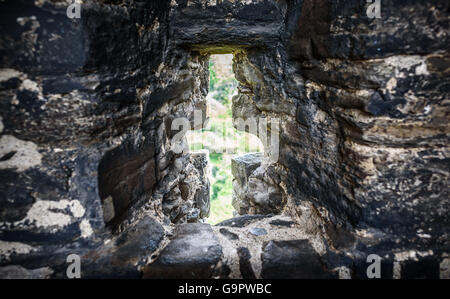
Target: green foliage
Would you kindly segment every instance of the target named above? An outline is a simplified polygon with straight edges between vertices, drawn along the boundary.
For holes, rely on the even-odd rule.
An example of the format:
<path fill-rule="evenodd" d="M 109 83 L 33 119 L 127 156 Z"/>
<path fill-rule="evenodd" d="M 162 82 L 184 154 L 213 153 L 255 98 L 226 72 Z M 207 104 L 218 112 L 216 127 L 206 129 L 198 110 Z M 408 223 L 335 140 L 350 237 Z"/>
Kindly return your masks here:
<path fill-rule="evenodd" d="M 210 77 L 209 88 L 209 92 L 213 94 L 213 98 L 215 99 L 224 105 L 229 106 L 230 114 L 229 116 L 231 117 L 231 99 L 233 94 L 237 87 L 238 83 L 234 76 L 232 72 L 224 76 L 219 76 L 216 70 L 216 67 L 214 62 L 211 58 L 209 62 Z"/>
<path fill-rule="evenodd" d="M 209 84 L 209 88 L 210 92 L 215 89 L 215 87 L 218 83 L 219 82 L 219 78 L 217 76 L 216 72 L 214 68 L 214 63 L 210 58 L 209 63 L 209 70 L 210 74 L 209 79 L 210 79 Z"/>
<path fill-rule="evenodd" d="M 213 55 L 209 62 L 210 73 L 209 90 L 210 96 L 225 106 L 226 110 L 221 113 L 213 113 L 209 121 L 210 126 L 208 130 L 205 129 L 191 133 L 197 138 L 206 138 L 201 142 L 190 142 L 190 150 L 208 149 L 210 152 L 210 165 L 211 171 L 210 178 L 211 188 L 210 192 L 211 196 L 211 209 L 210 216 L 206 221 L 211 224 L 216 224 L 233 216 L 232 195 L 231 153 L 217 153 L 218 145 L 213 141 L 208 141 L 208 137 L 214 137 L 225 140 L 224 144 L 229 147 L 234 141 L 238 142 L 236 155 L 244 153 L 247 148 L 248 137 L 246 133 L 238 131 L 232 126 L 232 97 L 238 85 L 230 66 L 223 69 L 219 69 L 220 63 L 215 64 Z M 254 151 L 263 149 L 259 148 Z"/>
<path fill-rule="evenodd" d="M 231 204 L 232 186 L 231 163 L 231 157 L 225 157 L 225 154 L 210 152 L 211 178 L 211 209 L 210 216 L 208 220 L 209 224 L 214 224 L 232 217 L 233 208 Z M 228 135 L 232 135 L 233 131 L 231 113 L 231 100 L 233 93 L 236 89 L 237 83 L 232 72 L 226 77 L 218 77 L 216 70 L 214 60 L 210 59 L 209 63 L 210 77 L 210 88 L 209 92 L 212 93 L 214 99 L 227 107 L 226 112 L 210 119 L 210 131 L 219 136 Z"/>
<path fill-rule="evenodd" d="M 211 185 L 211 209 L 210 216 L 207 221 L 211 224 L 215 224 L 224 220 L 231 218 L 234 209 L 231 204 L 232 186 L 231 163 L 230 157 L 225 154 L 216 153 L 210 152 L 211 179 L 210 177 Z"/>

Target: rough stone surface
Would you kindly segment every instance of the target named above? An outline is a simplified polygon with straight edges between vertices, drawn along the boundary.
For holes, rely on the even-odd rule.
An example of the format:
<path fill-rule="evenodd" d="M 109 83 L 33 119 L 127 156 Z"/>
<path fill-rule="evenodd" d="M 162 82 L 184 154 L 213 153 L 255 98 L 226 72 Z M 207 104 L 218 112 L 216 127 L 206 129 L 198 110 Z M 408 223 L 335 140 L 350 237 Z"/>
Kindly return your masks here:
<path fill-rule="evenodd" d="M 250 261 L 251 255 L 248 249 L 244 247 L 238 247 L 237 251 L 239 258 L 239 263 L 240 271 L 242 275 L 242 278 L 247 279 L 255 279 L 256 277 L 252 268 L 251 262 Z"/>
<path fill-rule="evenodd" d="M 215 273 L 214 278 L 263 278 L 264 273 L 263 266 L 263 259 L 265 252 L 266 245 L 272 241 L 278 241 L 295 242 L 300 239 L 310 242 L 310 247 L 303 253 L 305 249 L 301 247 L 298 248 L 299 255 L 304 254 L 313 256 L 314 258 L 327 257 L 327 251 L 326 242 L 321 234 L 320 229 L 314 228 L 309 228 L 307 224 L 310 220 L 308 215 L 304 213 L 305 217 L 301 219 L 299 224 L 291 227 L 279 226 L 275 227 L 270 223 L 274 221 L 282 221 L 289 222 L 293 219 L 282 215 L 247 218 L 246 222 L 239 226 L 226 226 L 228 234 L 222 234 L 224 226 L 214 226 L 213 229 L 222 247 L 222 256 L 218 265 L 226 265 L 230 270 L 225 273 Z M 280 275 L 284 266 L 281 262 L 285 263 L 296 262 L 291 260 L 293 256 L 290 251 L 279 250 L 276 254 L 280 262 L 280 269 L 276 273 L 282 277 L 287 274 Z M 351 267 L 351 262 L 338 256 L 333 261 L 342 266 Z M 325 260 L 324 264 L 330 269 L 329 276 L 336 276 L 335 265 Z M 267 233 L 257 235 L 250 233 L 253 230 L 263 230 Z M 239 238 L 228 238 L 229 232 L 239 236 Z"/>
<path fill-rule="evenodd" d="M 270 224 L 276 226 L 280 226 L 291 227 L 295 225 L 295 223 L 291 221 L 275 220 L 273 221 L 271 221 Z"/>
<path fill-rule="evenodd" d="M 205 186 L 205 179 L 196 170 L 187 151 L 176 155 L 171 149 L 170 138 L 174 135 L 169 124 L 174 117 L 185 117 L 192 122 L 194 108 L 206 111 L 207 73 L 207 57 L 168 45 L 169 3 L 125 1 L 87 1 L 82 3 L 82 18 L 70 20 L 66 15 L 67 3 L 63 1 L 5 1 L 1 2 L 0 47 L 0 113 L 1 117 L 0 144 L 0 238 L 7 248 L 15 248 L 1 264 L 20 264 L 27 269 L 35 269 L 34 261 L 45 260 L 55 270 L 52 276 L 65 277 L 64 254 L 70 250 L 81 253 L 97 250 L 102 242 L 116 238 L 147 216 L 153 217 L 162 223 L 170 214 L 164 215 L 162 202 L 165 197 L 177 194 L 182 212 L 174 218 L 185 223 L 195 207 L 194 198 L 184 201 L 178 190 L 184 186 L 192 186 L 196 202 L 201 203 L 201 212 L 190 220 L 197 221 L 207 215 L 207 193 L 195 192 L 194 186 Z M 140 256 L 138 241 L 129 254 Z M 137 265 L 130 266 L 132 273 L 138 273 Z M 124 272 L 117 271 L 117 276 L 129 273 L 124 265 Z M 106 258 L 96 265 L 112 262 Z M 22 248 L 32 248 L 32 253 L 28 253 Z M 92 270 L 86 267 L 85 276 Z M 151 254 L 150 246 L 144 250 Z"/>
<path fill-rule="evenodd" d="M 233 192 L 232 205 L 239 214 L 261 214 L 278 213 L 283 209 L 282 195 L 278 188 L 271 186 L 266 182 L 261 179 L 261 172 L 257 171 L 258 167 L 260 167 L 264 157 L 263 153 L 249 153 L 232 159 L 231 164 L 233 178 Z"/>
<path fill-rule="evenodd" d="M 143 272 L 145 278 L 207 278 L 211 277 L 212 273 L 222 254 L 222 249 L 216 238 L 214 233 L 208 224 L 193 223 L 191 224 L 178 225 L 176 236 L 161 252 L 156 261 L 146 266 Z"/>
<path fill-rule="evenodd" d="M 152 144 L 144 144 L 136 149 L 129 142 L 106 153 L 100 162 L 98 172 L 99 194 L 104 203 L 106 198 L 112 197 L 112 213 L 114 217 L 104 222 L 108 223 L 120 218 L 138 196 L 143 193 L 151 193 L 152 189 L 156 182 L 154 147 Z M 102 206 L 105 207 L 105 202 Z"/>
<path fill-rule="evenodd" d="M 398 258 L 404 252 L 413 251 L 416 258 L 407 260 L 413 263 L 429 263 L 433 269 L 437 269 L 428 252 L 440 263 L 448 253 L 449 235 L 448 141 L 449 129 L 445 115 L 449 114 L 446 100 L 449 96 L 448 51 L 446 44 L 449 38 L 448 13 L 449 4 L 445 1 L 409 2 L 383 1 L 381 19 L 369 19 L 366 14 L 367 4 L 362 2 L 308 0 L 289 3 L 286 15 L 285 40 L 270 49 L 249 49 L 234 56 L 234 66 L 240 92 L 233 100 L 233 116 L 244 118 L 256 117 L 277 118 L 281 120 L 279 158 L 276 164 L 263 163 L 258 169 L 260 193 L 264 185 L 278 188 L 282 195 L 281 203 L 294 218 L 302 211 L 305 202 L 311 203 L 325 223 L 324 232 L 333 248 L 344 248 L 355 261 L 356 268 L 361 268 L 368 253 L 375 252 L 384 258 L 385 267 L 400 269 L 402 264 L 407 262 Z M 236 192 L 237 198 L 250 197 L 252 193 Z M 423 266 L 423 276 L 435 276 Z M 397 279 L 408 275 L 401 271 L 397 271 Z M 356 271 L 356 277 L 366 278 L 365 273 Z M 253 174 L 239 180 L 250 180 Z"/>
<path fill-rule="evenodd" d="M 210 216 L 210 194 L 209 171 L 209 151 L 204 151 L 202 152 L 195 152 L 191 154 L 191 161 L 195 167 L 197 171 L 195 178 L 198 182 L 198 186 L 194 194 L 194 207 L 200 210 L 198 219 L 206 218 Z M 188 186 L 192 190 L 192 186 Z"/>
<path fill-rule="evenodd" d="M 262 257 L 262 277 L 266 279 L 277 278 L 302 279 L 308 279 L 327 278 L 328 276 L 325 269 L 322 266 L 319 257 L 307 240 L 292 240 L 288 241 L 271 241 L 266 245 L 265 245 Z"/>
<path fill-rule="evenodd" d="M 152 218 L 148 217 L 140 221 L 135 227 L 131 227 L 126 231 L 116 240 L 115 245 L 118 248 L 116 253 L 119 260 L 127 260 L 135 256 L 142 256 L 149 255 L 156 251 L 165 234 L 162 226 Z"/>
<path fill-rule="evenodd" d="M 239 238 L 239 236 L 231 232 L 225 228 L 221 228 L 219 231 L 220 233 L 230 240 L 238 240 Z"/>
<path fill-rule="evenodd" d="M 69 19 L 66 15 L 67 1 L 6 0 L 0 3 L 0 262 L 1 276 L 46 277 L 65 277 L 67 255 L 76 253 L 84 258 L 84 277 L 141 277 L 144 269 L 156 263 L 152 257 L 164 251 L 175 226 L 202 220 L 209 212 L 205 159 L 173 148 L 187 148 L 184 130 L 171 128 L 174 118 L 185 118 L 193 130 L 202 128 L 204 120 L 194 122 L 194 109 L 206 111 L 205 97 L 208 91 L 208 54 L 231 53 L 239 92 L 233 99 L 233 117 L 238 128 L 237 119 L 262 118 L 268 121 L 279 120 L 279 130 L 270 131 L 271 138 L 279 132 L 278 152 L 272 141 L 262 140 L 266 151 L 256 168 L 235 164 L 235 206 L 240 214 L 265 214 L 238 217 L 213 227 L 192 223 L 193 233 L 213 244 L 216 237 L 223 250 L 208 261 L 218 267 L 207 271 L 206 263 L 196 275 L 204 277 L 239 277 L 250 275 L 246 264 L 247 256 L 241 249 L 242 273 L 237 248 L 247 248 L 255 277 L 267 276 L 260 257 L 264 249 L 266 267 L 275 269 L 294 257 L 312 257 L 304 272 L 291 272 L 299 276 L 317 273 L 317 259 L 332 277 L 366 278 L 367 254 L 375 253 L 382 257 L 382 278 L 448 277 L 449 233 L 449 80 L 449 4 L 447 0 L 413 1 L 382 0 L 382 18 L 367 18 L 367 1 L 297 0 L 217 1 L 195 0 L 151 1 L 115 0 L 83 0 L 81 19 Z M 232 241 L 217 231 L 224 227 L 240 237 Z M 247 232 L 252 227 L 263 227 L 268 235 L 254 236 Z M 285 247 L 287 255 L 275 259 L 271 253 Z M 131 230 L 144 231 L 150 226 L 157 239 Z M 269 224 L 279 219 L 294 223 L 289 226 Z M 180 132 L 182 137 L 178 145 L 170 141 Z M 182 266 L 186 278 L 192 275 Z"/>
<path fill-rule="evenodd" d="M 239 227 L 243 227 L 247 225 L 253 221 L 254 220 L 264 219 L 265 218 L 269 216 L 263 215 L 244 215 L 242 216 L 238 216 L 224 221 L 217 224 L 217 226 L 222 226 Z"/>
<path fill-rule="evenodd" d="M 208 163 L 209 161 L 208 151 L 198 151 L 190 154 L 190 163 L 186 172 L 186 177 L 178 186 L 174 187 L 171 191 L 164 195 L 162 202 L 162 208 L 165 215 L 169 218 L 172 223 L 177 223 L 196 222 L 209 216 L 210 210 L 210 186 L 208 173 L 209 169 Z"/>
<path fill-rule="evenodd" d="M 0 277 L 3 279 L 44 279 L 49 278 L 53 271 L 51 269 L 47 268 L 41 268 L 29 270 L 24 268 L 20 266 L 18 266 L 10 265 L 12 266 L 0 267 Z"/>

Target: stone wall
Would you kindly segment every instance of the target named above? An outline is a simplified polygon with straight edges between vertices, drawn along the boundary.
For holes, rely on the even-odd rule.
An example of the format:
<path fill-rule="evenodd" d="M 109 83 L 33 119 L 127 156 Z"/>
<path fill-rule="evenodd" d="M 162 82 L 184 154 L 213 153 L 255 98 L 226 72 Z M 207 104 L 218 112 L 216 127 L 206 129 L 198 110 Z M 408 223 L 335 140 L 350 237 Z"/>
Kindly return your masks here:
<path fill-rule="evenodd" d="M 266 181 L 266 191 L 278 185 L 282 193 L 286 212 L 295 217 L 301 214 L 304 207 L 313 208 L 325 224 L 323 233 L 332 249 L 343 249 L 356 260 L 354 265 L 364 265 L 366 254 L 372 252 L 383 256 L 390 270 L 389 277 L 439 277 L 439 264 L 447 261 L 449 224 L 448 211 L 448 152 L 448 126 L 445 120 L 448 115 L 447 100 L 449 96 L 448 59 L 448 4 L 444 1 L 431 1 L 426 3 L 382 1 L 382 19 L 371 19 L 366 16 L 367 5 L 361 1 L 302 1 L 299 14 L 294 8 L 284 17 L 288 21 L 291 15 L 300 14 L 296 24 L 286 22 L 285 32 L 286 40 L 272 49 L 250 49 L 235 56 L 236 77 L 241 82 L 240 95 L 234 99 L 234 116 L 242 117 L 261 116 L 281 119 L 279 163 L 262 165 L 244 180 L 259 180 L 248 192 L 251 201 L 255 202 L 253 193 L 260 193 Z M 343 230 L 352 233 L 349 240 Z M 365 277 L 361 270 L 357 275 Z"/>
<path fill-rule="evenodd" d="M 123 1 L 84 1 L 80 19 L 69 19 L 65 13 L 70 1 L 6 1 L 1 4 L 1 124 L 1 221 L 1 265 L 21 265 L 28 270 L 44 268 L 54 275 L 65 275 L 58 267 L 65 267 L 67 254 L 89 254 L 82 258 L 101 264 L 91 251 L 103 252 L 102 261 L 118 259 L 121 264 L 116 274 L 110 268 L 101 274 L 95 269 L 84 271 L 103 275 L 137 275 L 136 266 L 128 274 L 127 265 L 143 253 L 134 242 L 145 242 L 145 238 L 156 239 L 145 255 L 151 254 L 165 236 L 163 223 L 170 232 L 170 222 L 196 221 L 207 216 L 209 211 L 209 187 L 205 192 L 204 158 L 184 152 L 176 155 L 171 149 L 170 139 L 176 132 L 171 130 L 171 119 L 185 117 L 193 121 L 193 109 L 206 110 L 205 96 L 207 92 L 207 57 L 171 45 L 169 38 L 169 3 Z M 156 237 L 141 231 L 130 240 L 125 236 L 136 227 L 159 231 Z M 119 238 L 115 247 L 97 249 L 105 240 Z M 165 202 L 177 202 L 171 209 Z"/>
<path fill-rule="evenodd" d="M 383 257 L 383 278 L 430 277 L 448 276 L 449 219 L 448 156 L 449 40 L 449 4 L 446 0 L 418 1 L 382 1 L 382 19 L 367 18 L 367 1 L 295 0 L 222 1 L 188 0 L 158 1 L 83 1 L 81 19 L 68 19 L 65 11 L 70 1 L 9 1 L 1 2 L 0 35 L 0 135 L 0 273 L 11 276 L 65 277 L 66 256 L 74 253 L 82 256 L 84 277 L 146 277 L 175 276 L 195 268 L 194 277 L 285 277 L 345 277 L 366 278 L 366 255 L 373 253 Z M 206 111 L 205 97 L 208 91 L 208 54 L 234 53 L 234 72 L 239 83 L 239 93 L 233 100 L 233 118 L 280 119 L 278 161 L 269 160 L 270 147 L 266 145 L 266 155 L 247 172 L 245 157 L 235 159 L 235 206 L 241 214 L 283 214 L 242 216 L 216 227 L 198 223 L 210 210 L 205 154 L 175 153 L 170 142 L 177 131 L 171 129 L 173 119 L 185 116 L 197 130 L 203 124 L 194 122 L 194 109 Z M 188 244 L 192 249 L 192 259 L 179 255 L 177 248 Z M 272 270 L 292 264 L 292 270 L 279 272 Z M 212 247 L 210 254 L 202 256 L 202 246 Z M 181 269 L 171 274 L 164 269 Z"/>

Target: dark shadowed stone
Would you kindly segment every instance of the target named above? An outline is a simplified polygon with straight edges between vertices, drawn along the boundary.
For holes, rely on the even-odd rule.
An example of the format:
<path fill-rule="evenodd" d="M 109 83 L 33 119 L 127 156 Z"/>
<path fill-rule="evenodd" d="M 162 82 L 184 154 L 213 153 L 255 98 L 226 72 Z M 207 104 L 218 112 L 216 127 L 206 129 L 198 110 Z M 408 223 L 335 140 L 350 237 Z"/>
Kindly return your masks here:
<path fill-rule="evenodd" d="M 199 208 L 200 212 L 199 217 L 202 218 L 206 218 L 209 216 L 210 212 L 210 199 L 209 184 L 205 184 L 196 191 L 194 198 L 196 205 Z"/>
<path fill-rule="evenodd" d="M 274 220 L 270 222 L 269 223 L 269 224 L 277 226 L 279 226 L 292 227 L 295 223 L 293 221 L 289 221 L 277 219 Z"/>
<path fill-rule="evenodd" d="M 160 245 L 165 233 L 162 225 L 150 216 L 146 216 L 135 225 L 126 229 L 115 242 L 114 246 L 104 245 L 103 244 L 81 256 L 82 266 L 82 278 L 88 279 L 101 277 L 109 279 L 126 278 L 132 279 L 140 278 L 142 273 L 138 270 L 138 266 L 145 265 L 147 258 L 151 256 Z M 65 269 L 63 269 L 63 273 L 65 276 Z"/>
<path fill-rule="evenodd" d="M 247 279 L 255 279 L 256 277 L 255 275 L 250 261 L 251 255 L 248 249 L 249 248 L 242 247 L 238 247 L 237 251 L 239 258 L 239 266 L 242 277 L 242 278 Z"/>
<path fill-rule="evenodd" d="M 210 278 L 222 254 L 222 249 L 210 225 L 199 223 L 189 223 L 178 226 L 175 238 L 162 250 L 158 259 L 144 269 L 143 274 L 144 278 Z"/>
<path fill-rule="evenodd" d="M 81 90 L 85 89 L 83 85 L 79 82 L 78 81 L 73 79 L 74 78 L 59 78 L 55 79 L 51 78 L 46 80 L 43 83 L 43 93 L 46 94 L 56 94 L 69 93 L 74 90 Z"/>
<path fill-rule="evenodd" d="M 116 254 L 117 258 L 121 260 L 126 260 L 131 258 L 150 255 L 152 253 L 157 249 L 164 236 L 164 230 L 160 223 L 150 217 L 146 217 L 135 226 L 130 228 L 120 236 L 120 237 L 116 242 L 117 249 Z"/>
<path fill-rule="evenodd" d="M 235 234 L 224 228 L 220 228 L 219 232 L 223 235 L 230 240 L 237 240 L 239 239 L 238 235 Z"/>
<path fill-rule="evenodd" d="M 23 180 L 23 175 L 13 171 L 13 170 L 6 169 L 4 170 L 0 170 L 0 181 L 2 182 L 0 185 L 0 222 L 6 221 L 11 222 L 18 221 L 26 217 L 28 211 L 36 200 L 30 195 L 30 191 L 22 189 L 16 187 L 16 182 Z"/>
<path fill-rule="evenodd" d="M 30 270 L 20 266 L 14 265 L 10 265 L 5 267 L 0 267 L 0 279 L 42 279 L 49 278 L 53 271 L 50 267 L 46 267 L 35 269 Z"/>
<path fill-rule="evenodd" d="M 371 114 L 375 116 L 388 115 L 394 118 L 401 116 L 401 112 L 397 110 L 397 106 L 403 105 L 407 102 L 402 98 L 398 99 L 391 99 L 383 97 L 383 95 L 378 92 L 376 92 L 371 95 L 369 103 L 367 109 Z"/>
<path fill-rule="evenodd" d="M 327 233 L 336 249 L 341 249 L 350 247 L 355 241 L 355 237 L 351 233 L 340 227 L 337 227 L 329 223 L 326 226 Z"/>
<path fill-rule="evenodd" d="M 297 109 L 296 120 L 297 118 L 298 123 L 305 126 L 309 126 L 308 120 L 312 118 L 311 117 L 310 114 L 309 116 L 306 110 L 298 108 L 300 109 Z"/>
<path fill-rule="evenodd" d="M 291 240 L 287 241 L 271 241 L 266 244 L 263 250 L 262 257 L 262 278 L 267 279 L 276 279 L 280 278 L 299 279 L 329 278 L 329 276 L 321 264 L 319 255 L 313 249 L 308 240 Z"/>
<path fill-rule="evenodd" d="M 425 258 L 418 261 L 410 260 L 402 262 L 401 267 L 401 279 L 440 279 L 439 270 L 439 262 L 432 258 Z"/>
<path fill-rule="evenodd" d="M 229 278 L 231 271 L 230 267 L 225 263 L 221 263 L 219 262 L 217 266 L 216 266 L 212 275 L 212 277 L 217 278 L 224 279 Z"/>
<path fill-rule="evenodd" d="M 80 235 L 79 223 L 75 222 L 64 227 L 64 230 L 54 232 L 38 229 L 37 230 L 23 229 L 19 227 L 13 229 L 7 230 L 0 230 L 0 238 L 2 241 L 13 242 L 25 242 L 28 244 L 43 244 L 47 243 L 58 244 L 62 244 L 67 243 L 72 241 L 74 237 Z"/>
<path fill-rule="evenodd" d="M 155 151 L 153 144 L 147 143 L 140 146 L 135 146 L 133 141 L 127 141 L 106 153 L 100 162 L 98 170 L 99 194 L 102 200 L 105 210 L 105 201 L 110 195 L 112 198 L 115 218 L 111 219 L 104 219 L 108 223 L 112 222 L 120 217 L 128 208 L 132 204 L 134 199 L 145 192 L 150 192 L 156 182 L 154 153 Z"/>
<path fill-rule="evenodd" d="M 240 227 L 242 227 L 246 226 L 254 221 L 260 220 L 266 218 L 273 216 L 271 214 L 269 215 L 244 215 L 232 218 L 221 222 L 215 225 L 219 226 Z"/>
<path fill-rule="evenodd" d="M 366 278 L 366 255 L 375 253 L 382 257 L 381 268 L 382 278 L 394 277 L 393 252 L 433 252 L 428 256 L 399 262 L 394 271 L 403 278 L 438 278 L 441 261 L 449 247 L 449 207 L 448 108 L 450 68 L 448 21 L 450 1 L 382 1 L 382 19 L 367 18 L 367 1 L 293 0 L 235 1 L 136 1 L 114 0 L 84 1 L 81 20 L 67 18 L 65 1 L 8 0 L 0 3 L 0 134 L 35 143 L 42 158 L 41 165 L 23 171 L 5 166 L 20 157 L 21 150 L 12 148 L 0 154 L 0 241 L 25 243 L 36 249 L 28 254 L 12 254 L 9 261 L 0 260 L 0 272 L 33 277 L 48 266 L 59 278 L 66 277 L 67 254 L 88 252 L 82 260 L 82 278 L 139 277 L 142 257 L 155 254 L 156 261 L 145 269 L 148 277 L 227 277 L 231 271 L 227 261 L 220 259 L 221 249 L 209 227 L 190 225 L 180 228 L 169 246 L 161 251 L 162 227 L 148 218 L 133 226 L 135 217 L 149 212 L 141 198 L 159 210 L 162 201 L 165 224 L 195 220 L 209 213 L 207 174 L 200 172 L 183 181 L 183 171 L 191 168 L 182 160 L 169 149 L 169 140 L 180 131 L 170 129 L 174 118 L 187 117 L 191 123 L 194 108 L 205 110 L 208 85 L 208 54 L 234 52 L 234 68 L 240 92 L 233 102 L 233 117 L 281 119 L 279 162 L 263 171 L 256 156 L 249 155 L 233 160 L 234 190 L 238 200 L 233 203 L 240 214 L 280 213 L 288 197 L 293 214 L 300 214 L 307 200 L 312 204 L 311 210 L 319 210 L 332 247 L 340 252 L 330 250 L 319 258 L 306 240 L 264 243 L 262 277 L 313 278 L 329 269 L 344 266 L 350 269 L 353 278 Z M 61 201 L 79 202 L 85 212 L 82 217 L 75 217 L 68 206 L 63 210 L 51 207 L 35 217 L 43 221 L 48 213 L 62 213 L 71 219 L 64 227 L 42 226 L 23 219 L 47 200 L 52 205 Z M 243 216 L 222 222 L 217 229 L 254 225 L 266 216 Z M 242 276 L 252 277 L 248 251 L 241 248 L 238 253 Z M 112 237 L 104 225 L 104 221 L 120 225 L 118 242 L 104 242 Z M 82 237 L 81 222 L 88 221 L 94 233 Z M 355 243 L 349 228 L 368 230 Z M 274 191 L 263 187 L 273 182 Z"/>
<path fill-rule="evenodd" d="M 11 79 L 4 81 L 0 82 L 0 90 L 14 89 L 19 87 L 21 82 L 22 81 L 18 78 L 11 78 Z"/>
<path fill-rule="evenodd" d="M 180 83 L 173 84 L 169 86 L 164 89 L 158 89 L 151 94 L 147 100 L 147 104 L 144 109 L 144 119 L 149 115 L 155 110 L 159 108 L 166 102 L 176 99 L 181 98 L 182 93 L 192 88 L 193 84 L 193 79 L 192 77 Z"/>

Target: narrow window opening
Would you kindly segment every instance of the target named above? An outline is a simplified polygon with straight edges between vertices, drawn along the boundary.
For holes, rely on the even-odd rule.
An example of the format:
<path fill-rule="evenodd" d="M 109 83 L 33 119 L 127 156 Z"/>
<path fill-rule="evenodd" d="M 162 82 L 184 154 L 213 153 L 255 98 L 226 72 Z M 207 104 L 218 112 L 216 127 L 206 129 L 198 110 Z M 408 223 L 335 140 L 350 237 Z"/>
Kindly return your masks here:
<path fill-rule="evenodd" d="M 218 55 L 211 55 L 209 62 L 209 92 L 207 96 L 207 115 L 209 119 L 208 124 L 202 130 L 191 131 L 187 132 L 187 138 L 191 152 L 205 148 L 209 151 L 210 169 L 209 178 L 211 186 L 210 195 L 210 202 L 211 204 L 210 215 L 207 221 L 210 224 L 216 224 L 222 221 L 233 217 L 235 211 L 232 205 L 232 186 L 231 159 L 235 156 L 241 155 L 250 152 L 263 152 L 264 148 L 262 143 L 257 136 L 244 132 L 236 130 L 233 126 L 232 109 L 232 99 L 238 92 L 238 82 L 235 78 L 232 67 L 233 54 L 222 54 Z"/>

